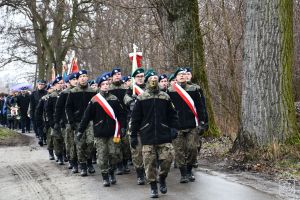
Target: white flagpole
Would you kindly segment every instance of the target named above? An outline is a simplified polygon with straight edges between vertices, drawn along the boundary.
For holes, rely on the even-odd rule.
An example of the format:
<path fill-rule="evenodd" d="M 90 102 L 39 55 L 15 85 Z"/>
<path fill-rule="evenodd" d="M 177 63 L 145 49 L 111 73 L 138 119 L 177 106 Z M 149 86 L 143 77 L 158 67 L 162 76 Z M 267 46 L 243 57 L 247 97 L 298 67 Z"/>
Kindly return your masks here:
<path fill-rule="evenodd" d="M 134 44 L 133 45 L 133 53 L 132 68 L 132 75 L 133 73 L 137 68 L 137 51 L 138 47 Z M 134 86 L 135 84 L 134 77 L 132 77 L 132 82 L 131 80 L 132 84 L 133 94 L 135 94 Z"/>

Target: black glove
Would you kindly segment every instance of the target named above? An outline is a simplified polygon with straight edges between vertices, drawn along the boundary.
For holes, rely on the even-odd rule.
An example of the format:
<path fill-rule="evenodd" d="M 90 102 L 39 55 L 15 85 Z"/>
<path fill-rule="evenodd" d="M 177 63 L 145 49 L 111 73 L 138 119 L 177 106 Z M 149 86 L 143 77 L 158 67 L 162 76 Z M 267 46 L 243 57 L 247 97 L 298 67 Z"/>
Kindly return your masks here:
<path fill-rule="evenodd" d="M 83 133 L 79 132 L 77 132 L 76 137 L 76 142 L 80 142 L 81 139 L 83 135 Z"/>
<path fill-rule="evenodd" d="M 137 137 L 131 137 L 130 140 L 130 144 L 133 149 L 136 149 L 137 144 L 138 146 L 138 141 Z"/>
<path fill-rule="evenodd" d="M 171 139 L 173 140 L 177 138 L 178 134 L 178 133 L 177 129 L 173 128 L 171 128 Z"/>
<path fill-rule="evenodd" d="M 77 129 L 77 124 L 75 123 L 71 123 L 70 126 L 73 131 L 76 131 Z"/>
<path fill-rule="evenodd" d="M 125 128 L 121 128 L 120 133 L 121 138 L 127 137 L 126 136 L 126 129 Z"/>
<path fill-rule="evenodd" d="M 200 136 L 202 136 L 203 135 L 205 131 L 204 123 L 202 120 L 199 125 L 197 127 L 197 131 Z"/>

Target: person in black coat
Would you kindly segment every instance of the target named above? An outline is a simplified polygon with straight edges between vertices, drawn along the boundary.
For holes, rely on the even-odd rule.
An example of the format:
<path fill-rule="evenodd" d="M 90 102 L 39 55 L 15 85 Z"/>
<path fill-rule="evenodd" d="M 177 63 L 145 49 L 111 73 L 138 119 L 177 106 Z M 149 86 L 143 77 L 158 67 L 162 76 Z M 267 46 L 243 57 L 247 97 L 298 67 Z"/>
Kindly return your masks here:
<path fill-rule="evenodd" d="M 35 132 L 37 139 L 39 136 L 39 135 L 36 122 L 35 111 L 37 105 L 39 101 L 43 96 L 47 94 L 47 93 L 46 89 L 45 91 L 46 81 L 42 80 L 38 80 L 37 83 L 37 90 L 33 91 L 31 95 L 30 96 L 30 116 L 32 123 L 34 132 Z"/>
<path fill-rule="evenodd" d="M 136 98 L 137 100 L 133 109 L 131 121 L 131 147 L 135 149 L 138 144 L 138 133 L 140 134 L 142 149 L 143 161 L 147 178 L 150 183 L 151 189 L 150 198 L 157 198 L 158 196 L 157 181 L 158 169 L 157 163 L 159 163 L 159 176 L 160 190 L 163 194 L 167 193 L 166 178 L 170 169 L 170 167 L 174 157 L 174 151 L 172 143 L 172 140 L 176 138 L 176 134 L 172 130 L 173 128 L 177 128 L 178 121 L 178 117 L 174 107 L 168 94 L 159 90 L 158 77 L 154 71 L 148 71 L 145 78 L 145 82 L 147 82 L 147 87 L 146 91 Z"/>
<path fill-rule="evenodd" d="M 20 95 L 17 96 L 17 104 L 19 107 L 20 113 L 20 117 L 22 133 L 25 133 L 25 129 L 28 132 L 30 132 L 30 118 L 28 116 L 28 110 L 30 102 L 30 96 L 27 92 L 26 90 L 22 90 Z"/>
<path fill-rule="evenodd" d="M 121 121 L 126 119 L 126 113 L 124 113 L 121 103 L 116 96 L 112 95 L 108 90 L 109 84 L 108 79 L 105 75 L 98 78 L 97 82 L 99 85 L 100 91 L 97 95 L 92 98 L 87 107 L 85 111 L 84 115 L 80 124 L 77 136 L 78 140 L 80 140 L 84 132 L 88 126 L 90 121 L 93 121 L 93 128 L 95 144 L 97 151 L 97 162 L 102 174 L 104 186 L 109 186 L 116 183 L 116 179 L 114 173 L 116 166 L 117 162 L 119 161 L 120 145 L 119 143 L 115 144 L 113 140 L 115 133 L 117 120 L 120 124 Z M 102 106 L 97 102 L 100 100 L 99 96 L 103 97 L 115 114 L 116 120 L 112 119 L 106 112 Z"/>

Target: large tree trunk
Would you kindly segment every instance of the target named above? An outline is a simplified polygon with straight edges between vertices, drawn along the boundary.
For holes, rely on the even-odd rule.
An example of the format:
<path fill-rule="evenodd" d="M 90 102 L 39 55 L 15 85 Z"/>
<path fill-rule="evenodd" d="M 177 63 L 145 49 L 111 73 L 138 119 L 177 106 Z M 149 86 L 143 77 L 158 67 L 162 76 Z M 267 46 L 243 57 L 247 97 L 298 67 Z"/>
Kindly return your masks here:
<path fill-rule="evenodd" d="M 243 75 L 241 121 L 240 131 L 234 147 L 243 148 L 243 149 L 267 146 L 274 143 L 284 142 L 288 139 L 300 138 L 296 127 L 295 112 L 293 101 L 292 84 L 293 46 L 293 2 L 289 0 L 275 0 L 271 1 L 263 0 L 255 0 L 249 1 L 245 0 L 246 10 L 245 27 L 244 50 Z"/>
<path fill-rule="evenodd" d="M 203 38 L 200 28 L 198 1 L 194 0 L 185 1 L 179 0 L 162 0 L 160 1 L 151 1 L 153 5 L 156 5 L 157 11 L 159 17 L 160 27 L 162 33 L 168 50 L 167 62 L 172 66 L 191 66 L 193 70 L 194 81 L 200 84 L 204 91 L 206 98 L 206 104 L 209 116 L 209 122 L 210 126 L 209 133 L 211 135 L 218 135 L 219 131 L 216 125 L 213 111 L 211 103 L 211 95 L 209 90 L 207 77 L 205 69 L 205 62 Z"/>

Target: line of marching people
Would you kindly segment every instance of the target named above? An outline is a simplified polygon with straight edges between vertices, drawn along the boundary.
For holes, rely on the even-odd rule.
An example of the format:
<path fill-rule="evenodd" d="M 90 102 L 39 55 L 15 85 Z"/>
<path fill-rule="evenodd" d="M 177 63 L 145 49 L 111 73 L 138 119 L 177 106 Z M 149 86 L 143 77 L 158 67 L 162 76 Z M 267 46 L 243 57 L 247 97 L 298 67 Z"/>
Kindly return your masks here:
<path fill-rule="evenodd" d="M 133 163 L 137 176 L 137 185 L 144 185 L 147 181 L 150 185 L 150 198 L 158 198 L 158 187 L 162 194 L 167 193 L 166 180 L 173 160 L 181 173 L 180 183 L 186 183 L 196 181 L 192 171 L 197 164 L 197 156 L 200 144 L 200 137 L 208 128 L 208 117 L 205 105 L 205 100 L 202 89 L 197 85 L 191 82 L 192 74 L 189 68 L 181 67 L 169 77 L 164 74 L 158 75 L 153 69 L 145 72 L 143 68 L 139 68 L 130 76 L 122 77 L 121 68 L 116 67 L 110 72 L 104 73 L 91 82 L 86 69 L 69 75 L 64 84 L 63 78 L 59 76 L 50 84 L 44 90 L 40 88 L 32 94 L 36 96 L 34 103 L 31 107 L 35 130 L 39 137 L 40 146 L 47 144 L 50 160 L 57 160 L 58 165 L 63 165 L 65 161 L 69 163 L 68 168 L 74 173 L 78 173 L 82 176 L 86 176 L 90 173 L 96 173 L 93 164 L 97 163 L 101 171 L 104 187 L 117 183 L 116 176 L 131 172 L 128 166 L 129 160 Z M 134 81 L 133 86 L 130 81 Z M 46 84 L 42 81 L 38 82 Z"/>

